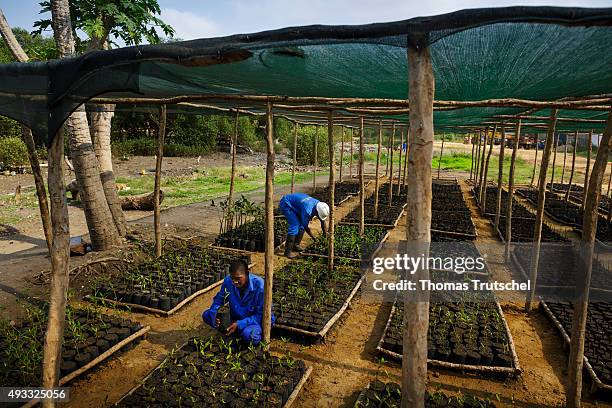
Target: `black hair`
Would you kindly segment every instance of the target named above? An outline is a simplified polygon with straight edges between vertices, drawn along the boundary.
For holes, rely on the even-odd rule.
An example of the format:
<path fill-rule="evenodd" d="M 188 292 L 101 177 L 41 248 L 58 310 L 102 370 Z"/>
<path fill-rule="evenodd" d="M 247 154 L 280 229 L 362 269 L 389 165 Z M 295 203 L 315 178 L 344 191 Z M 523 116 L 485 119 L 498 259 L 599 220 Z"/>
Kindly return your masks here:
<path fill-rule="evenodd" d="M 231 274 L 239 271 L 244 269 L 244 273 L 248 275 L 249 271 L 248 270 L 248 266 L 247 262 L 243 259 L 235 259 L 230 263 L 229 272 Z"/>

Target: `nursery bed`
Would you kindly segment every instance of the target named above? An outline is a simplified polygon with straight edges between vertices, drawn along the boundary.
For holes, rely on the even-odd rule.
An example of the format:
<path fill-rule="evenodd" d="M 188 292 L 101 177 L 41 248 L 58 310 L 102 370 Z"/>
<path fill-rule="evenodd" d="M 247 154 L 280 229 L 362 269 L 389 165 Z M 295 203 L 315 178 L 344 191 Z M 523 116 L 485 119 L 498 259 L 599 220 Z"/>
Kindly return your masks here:
<path fill-rule="evenodd" d="M 509 376 L 516 376 L 520 374 L 521 370 L 510 331 L 499 303 L 492 296 L 492 301 L 485 303 L 488 307 L 485 314 L 493 312 L 497 314 L 498 322 L 497 332 L 496 336 L 498 341 L 500 337 L 508 343 L 506 344 L 496 342 L 491 344 L 495 346 L 485 350 L 483 355 L 481 349 L 471 356 L 475 359 L 469 364 L 466 359 L 471 355 L 464 348 L 455 354 L 464 359 L 464 363 L 458 360 L 453 361 L 453 353 L 455 349 L 435 346 L 431 337 L 436 330 L 431 328 L 432 320 L 430 320 L 430 329 L 428 333 L 428 365 L 458 370 L 492 374 L 501 374 Z M 397 335 L 402 333 L 403 305 L 396 300 L 393 305 L 383 333 L 377 345 L 377 350 L 383 354 L 401 360 L 401 338 Z M 449 312 L 448 317 L 454 314 L 450 309 L 455 303 L 430 303 L 430 313 L 435 316 L 434 310 L 445 308 Z M 457 324 L 451 323 L 449 328 L 449 334 L 445 337 L 439 336 L 440 341 L 448 340 L 452 335 L 451 330 L 460 330 L 462 324 L 467 326 L 466 323 Z M 491 362 L 480 364 L 481 357 L 486 357 Z M 482 333 L 481 329 L 490 325 L 486 324 L 479 327 L 477 335 Z M 442 353 L 446 356 L 442 359 L 437 355 Z M 480 336 L 478 343 L 483 344 Z M 455 316 L 460 316 L 459 312 L 455 312 Z M 465 340 L 460 340 L 460 344 L 464 344 Z M 466 303 L 462 303 L 464 308 Z"/>
<path fill-rule="evenodd" d="M 213 246 L 217 248 L 227 248 L 241 250 L 251 252 L 265 252 L 265 232 L 264 219 L 262 218 L 243 223 L 240 227 L 234 228 L 228 231 L 223 232 L 216 237 Z M 276 250 L 283 245 L 288 225 L 287 220 L 283 217 L 274 217 L 274 245 Z"/>
<path fill-rule="evenodd" d="M 379 204 L 379 213 L 377 218 L 374 217 L 374 202 L 373 198 L 366 200 L 364 221 L 365 225 L 392 228 L 396 227 L 403 214 L 407 204 L 390 206 Z M 359 206 L 341 220 L 340 224 L 349 225 L 359 225 L 360 211 Z"/>
<path fill-rule="evenodd" d="M 584 366 L 592 381 L 591 392 L 593 394 L 600 390 L 612 391 L 612 342 L 611 344 L 612 334 L 609 325 L 605 325 L 612 319 L 612 303 L 606 302 L 594 302 L 589 305 L 586 333 L 586 337 L 584 355 Z M 545 314 L 553 323 L 563 338 L 566 347 L 569 347 L 570 342 L 571 324 L 571 314 L 570 305 L 566 302 L 560 303 L 546 302 L 540 299 L 540 306 L 543 310 Z M 606 321 L 602 324 L 594 321 L 593 316 L 594 312 L 600 315 L 605 314 Z M 600 342 L 599 347 L 593 344 L 593 336 L 601 334 Z M 607 359 L 607 367 L 602 367 L 603 363 L 602 359 Z M 556 314 L 552 309 L 559 309 Z M 608 371 L 603 373 L 603 369 Z"/>
<path fill-rule="evenodd" d="M 274 273 L 274 287 L 273 302 L 277 319 L 274 328 L 288 331 L 310 337 L 324 338 L 327 333 L 347 309 L 351 301 L 361 286 L 365 277 L 357 268 L 336 265 L 333 275 L 327 271 L 327 263 L 319 261 L 304 261 L 298 260 L 287 264 Z"/>
<path fill-rule="evenodd" d="M 465 238 L 468 240 L 475 240 L 477 237 L 477 232 L 470 213 L 469 212 L 443 211 L 432 211 L 431 231 L 439 234 Z"/>
<path fill-rule="evenodd" d="M 390 233 L 388 229 L 384 227 L 372 226 L 365 226 L 365 254 L 363 253 L 364 246 L 360 243 L 361 239 L 358 235 L 359 227 L 354 225 L 338 224 L 335 228 L 334 259 L 343 259 L 356 262 L 360 262 L 364 260 L 371 260 L 382 247 Z M 302 256 L 327 258 L 328 246 L 327 238 L 319 235 L 316 240 L 310 244 L 302 254 Z"/>
<path fill-rule="evenodd" d="M 185 406 L 207 406 L 240 408 L 253 407 L 275 407 L 290 408 L 312 372 L 312 367 L 307 365 L 301 360 L 295 360 L 290 357 L 274 357 L 259 346 L 247 346 L 232 339 L 225 340 L 219 336 L 203 339 L 193 338 L 174 350 L 137 385 L 125 394 L 114 406 L 121 407 L 142 406 L 144 401 L 150 404 L 157 403 L 163 406 L 171 401 L 185 401 Z M 226 358 L 217 358 L 222 353 Z"/>
<path fill-rule="evenodd" d="M 512 219 L 511 232 L 512 236 L 511 238 L 512 242 L 533 242 L 533 236 L 534 220 L 530 219 L 515 217 L 513 215 Z M 569 242 L 569 240 L 552 229 L 547 224 L 543 223 L 542 225 L 541 238 L 541 242 Z M 499 227 L 496 231 L 501 241 L 505 243 L 505 230 L 506 226 L 505 221 L 505 216 L 501 216 Z M 489 217 L 489 221 L 494 225 L 493 217 Z"/>
<path fill-rule="evenodd" d="M 399 407 L 401 403 L 401 389 L 400 385 L 392 382 L 386 383 L 376 380 L 369 383 L 365 389 L 360 392 L 353 408 Z M 449 407 L 458 408 L 470 408 L 474 407 L 485 408 L 495 408 L 496 406 L 493 402 L 475 397 L 470 395 L 465 395 L 461 398 L 454 396 L 449 397 L 440 391 L 433 393 L 426 393 L 425 408 L 445 408 Z"/>
<path fill-rule="evenodd" d="M 198 296 L 207 292 L 220 285 L 227 272 L 230 262 L 235 259 L 242 258 L 251 268 L 250 257 L 242 255 L 236 251 L 220 250 L 209 247 L 189 245 L 175 251 L 167 251 L 160 259 L 147 261 L 135 266 L 130 266 L 130 270 L 119 276 L 112 277 L 106 282 L 98 282 L 93 294 L 87 295 L 85 299 L 94 302 L 107 303 L 132 309 L 167 316 L 172 315 Z"/>

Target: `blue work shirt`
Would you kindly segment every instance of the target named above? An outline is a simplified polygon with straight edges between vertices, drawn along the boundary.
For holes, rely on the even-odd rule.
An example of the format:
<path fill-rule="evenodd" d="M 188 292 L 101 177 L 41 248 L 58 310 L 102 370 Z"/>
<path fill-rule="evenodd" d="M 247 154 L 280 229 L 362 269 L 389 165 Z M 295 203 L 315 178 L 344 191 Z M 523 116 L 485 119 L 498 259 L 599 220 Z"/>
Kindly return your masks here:
<path fill-rule="evenodd" d="M 304 193 L 292 193 L 294 194 L 289 194 L 282 197 L 280 204 L 281 210 L 284 206 L 288 206 L 298 217 L 299 227 L 304 228 L 308 226 L 311 219 L 316 214 L 316 206 L 320 201 Z M 292 221 L 288 219 L 288 223 Z"/>
<path fill-rule="evenodd" d="M 232 321 L 237 321 L 238 329 L 242 331 L 246 327 L 252 325 L 262 325 L 264 298 L 264 280 L 260 277 L 250 272 L 247 287 L 241 296 L 241 291 L 233 284 L 230 274 L 224 278 L 220 291 L 213 297 L 213 302 L 209 310 L 215 315 L 220 307 L 224 305 L 226 300 L 229 304 Z M 272 319 L 272 324 L 276 320 L 273 314 Z"/>

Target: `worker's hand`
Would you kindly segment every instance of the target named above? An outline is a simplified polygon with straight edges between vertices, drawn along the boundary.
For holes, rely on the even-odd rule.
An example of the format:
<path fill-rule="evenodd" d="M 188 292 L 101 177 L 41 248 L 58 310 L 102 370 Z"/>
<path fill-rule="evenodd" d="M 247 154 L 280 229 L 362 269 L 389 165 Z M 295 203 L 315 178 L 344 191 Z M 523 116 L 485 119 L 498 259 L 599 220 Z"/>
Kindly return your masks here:
<path fill-rule="evenodd" d="M 228 328 L 226 334 L 228 335 L 232 335 L 238 328 L 237 322 L 233 322 Z"/>
<path fill-rule="evenodd" d="M 221 324 L 221 322 L 219 318 L 216 318 L 215 320 L 215 324 L 216 326 L 214 327 L 218 328 Z"/>

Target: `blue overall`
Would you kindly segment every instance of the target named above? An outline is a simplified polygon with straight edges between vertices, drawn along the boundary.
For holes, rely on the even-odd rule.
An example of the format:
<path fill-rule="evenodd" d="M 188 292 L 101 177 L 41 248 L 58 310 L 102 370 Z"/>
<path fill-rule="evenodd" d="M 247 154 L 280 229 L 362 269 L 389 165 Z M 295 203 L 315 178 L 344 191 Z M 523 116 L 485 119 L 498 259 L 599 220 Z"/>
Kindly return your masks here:
<path fill-rule="evenodd" d="M 240 291 L 233 283 L 229 275 L 226 276 L 220 290 L 215 296 L 211 308 L 203 312 L 202 317 L 205 323 L 217 329 L 215 320 L 218 309 L 225 303 L 225 299 L 229 303 L 231 318 L 232 322 L 237 322 L 238 332 L 242 339 L 247 342 L 252 342 L 257 345 L 261 341 L 262 331 L 261 323 L 262 323 L 264 299 L 264 280 L 260 277 L 249 272 L 249 279 L 248 286 L 242 296 Z M 275 316 L 272 314 L 272 325 L 275 321 Z"/>
<path fill-rule="evenodd" d="M 279 206 L 281 211 L 287 220 L 289 226 L 288 227 L 287 235 L 292 236 L 296 236 L 300 231 L 305 229 L 308 225 L 313 216 L 317 214 L 316 210 L 316 206 L 320 201 L 303 193 L 294 193 L 286 195 L 281 198 Z"/>

